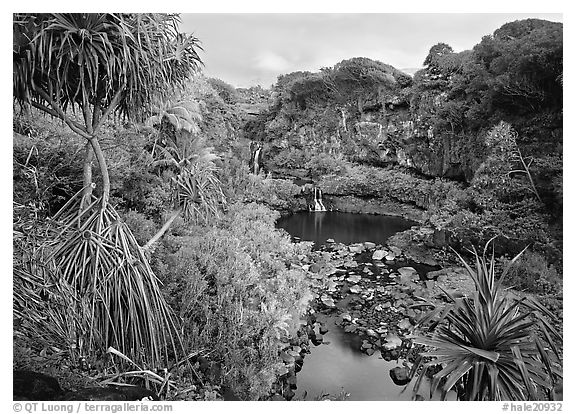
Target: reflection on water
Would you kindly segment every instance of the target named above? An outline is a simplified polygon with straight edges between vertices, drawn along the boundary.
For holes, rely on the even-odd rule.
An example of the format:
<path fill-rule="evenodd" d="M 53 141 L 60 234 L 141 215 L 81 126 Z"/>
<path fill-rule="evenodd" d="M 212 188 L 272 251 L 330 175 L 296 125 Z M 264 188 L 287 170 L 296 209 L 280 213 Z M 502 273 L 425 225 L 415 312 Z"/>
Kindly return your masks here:
<path fill-rule="evenodd" d="M 330 394 L 333 398 L 342 392 L 350 393 L 348 400 L 362 401 L 379 400 L 411 400 L 411 386 L 398 386 L 393 383 L 388 371 L 402 363 L 394 361 L 388 362 L 381 358 L 379 351 L 370 357 L 360 351 L 362 341 L 359 336 L 346 333 L 330 319 L 327 323 L 329 331 L 324 337 L 324 341 L 330 343 L 311 348 L 311 353 L 305 356 L 303 368 L 297 375 L 297 383 L 296 396 L 301 398 L 306 391 L 306 400 L 314 400 L 324 394 Z"/>
<path fill-rule="evenodd" d="M 300 212 L 281 218 L 278 222 L 278 226 L 285 229 L 292 235 L 308 241 L 313 241 L 317 244 L 324 244 L 326 240 L 331 238 L 338 242 L 347 244 L 367 241 L 382 244 L 393 234 L 407 229 L 417 223 L 398 217 L 375 215 L 334 212 Z"/>
<path fill-rule="evenodd" d="M 401 386 L 394 384 L 389 374 L 389 370 L 402 365 L 403 360 L 387 362 L 381 357 L 378 351 L 370 357 L 360 351 L 362 341 L 360 337 L 353 334 L 345 333 L 342 328 L 334 324 L 334 318 L 325 318 L 319 315 L 318 319 L 323 321 L 329 329 L 328 333 L 324 335 L 324 342 L 330 343 L 311 347 L 311 353 L 306 355 L 302 369 L 297 375 L 297 382 L 296 397 L 300 399 L 315 400 L 324 395 L 328 394 L 333 398 L 344 392 L 350 395 L 346 400 L 357 401 L 411 401 L 415 379 L 407 385 Z M 418 394 L 424 399 L 429 400 L 430 380 L 422 381 Z M 451 391 L 448 395 L 448 400 L 455 400 L 456 394 Z M 432 400 L 439 400 L 441 393 L 437 392 Z"/>

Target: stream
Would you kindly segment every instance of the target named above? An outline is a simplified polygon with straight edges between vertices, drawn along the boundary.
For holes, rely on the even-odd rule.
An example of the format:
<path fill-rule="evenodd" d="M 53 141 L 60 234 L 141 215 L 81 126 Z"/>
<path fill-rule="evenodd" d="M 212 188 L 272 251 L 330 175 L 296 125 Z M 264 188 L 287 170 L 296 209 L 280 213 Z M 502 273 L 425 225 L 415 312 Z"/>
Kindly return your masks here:
<path fill-rule="evenodd" d="M 362 351 L 363 340 L 358 334 L 346 332 L 343 327 L 338 325 L 336 314 L 317 312 L 315 317 L 327 330 L 321 343 L 310 347 L 310 353 L 305 356 L 302 368 L 297 374 L 294 392 L 297 400 L 341 399 L 357 401 L 392 400 L 412 400 L 413 380 L 406 385 L 395 385 L 390 375 L 390 370 L 404 365 L 405 359 L 384 359 L 382 354 L 378 351 L 370 355 Z M 327 241 L 347 244 L 360 243 L 369 241 L 379 245 L 385 245 L 388 238 L 396 233 L 410 228 L 417 223 L 398 217 L 332 212 L 302 212 L 283 217 L 279 220 L 277 226 L 286 230 L 296 240 L 311 241 L 315 243 L 314 249 L 322 249 Z M 372 261 L 370 252 L 357 255 L 357 260 L 364 262 L 363 266 L 369 266 L 371 276 L 363 275 L 377 285 L 384 286 L 393 282 L 388 279 L 386 273 L 381 274 L 382 268 Z M 387 264 L 387 269 L 397 269 L 403 266 L 412 266 L 420 276 L 420 280 L 425 280 L 426 273 L 435 268 L 417 263 L 402 261 Z M 335 306 L 345 311 L 347 305 L 342 302 Z M 424 380 L 423 389 L 428 385 Z M 429 395 L 421 398 L 430 399 Z M 431 399 L 438 399 L 438 395 Z"/>
<path fill-rule="evenodd" d="M 364 401 L 377 400 L 411 400 L 411 388 L 395 385 L 389 374 L 389 370 L 402 365 L 402 361 L 385 361 L 378 352 L 370 356 L 360 351 L 362 341 L 359 336 L 353 334 L 345 333 L 343 329 L 335 324 L 333 317 L 319 318 L 329 330 L 324 336 L 324 343 L 317 346 L 311 347 L 311 353 L 306 355 L 302 370 L 297 375 L 297 382 L 296 397 L 305 400 L 314 400 L 327 394 L 335 398 L 342 393 L 348 394 L 346 400 Z"/>

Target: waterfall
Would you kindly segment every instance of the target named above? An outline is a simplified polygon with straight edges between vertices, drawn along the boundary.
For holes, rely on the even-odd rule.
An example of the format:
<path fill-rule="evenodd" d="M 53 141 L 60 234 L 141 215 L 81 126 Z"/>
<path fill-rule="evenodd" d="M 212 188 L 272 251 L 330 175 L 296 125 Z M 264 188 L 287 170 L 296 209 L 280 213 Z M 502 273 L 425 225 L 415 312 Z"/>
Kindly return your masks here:
<path fill-rule="evenodd" d="M 261 149 L 259 146 L 254 153 L 253 166 L 253 173 L 256 175 L 258 175 L 260 166 L 259 165 L 259 158 Z"/>
<path fill-rule="evenodd" d="M 327 210 L 322 201 L 322 194 L 321 190 L 315 187 L 314 190 L 314 206 L 313 210 L 311 207 L 311 211 L 320 212 L 328 211 Z"/>

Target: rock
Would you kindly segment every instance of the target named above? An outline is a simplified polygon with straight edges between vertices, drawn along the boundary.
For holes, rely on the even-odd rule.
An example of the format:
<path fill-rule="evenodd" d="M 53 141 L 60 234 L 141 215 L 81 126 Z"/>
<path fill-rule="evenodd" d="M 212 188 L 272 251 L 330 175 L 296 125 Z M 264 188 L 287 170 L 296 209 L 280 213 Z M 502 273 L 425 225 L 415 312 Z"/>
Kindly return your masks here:
<path fill-rule="evenodd" d="M 335 243 L 335 240 L 331 238 L 330 238 L 325 241 L 328 243 Z"/>
<path fill-rule="evenodd" d="M 402 252 L 401 249 L 396 246 L 389 246 L 390 251 L 396 256 L 400 256 Z"/>
<path fill-rule="evenodd" d="M 354 333 L 358 328 L 357 326 L 353 324 L 348 324 L 344 329 L 345 332 L 350 333 Z"/>
<path fill-rule="evenodd" d="M 385 256 L 385 259 L 387 262 L 391 262 L 395 260 L 396 256 L 393 254 L 389 254 Z"/>
<path fill-rule="evenodd" d="M 32 371 L 24 370 L 13 371 L 13 400 L 17 401 L 26 400 L 37 401 L 41 400 L 46 401 L 51 401 L 55 400 L 61 396 L 63 392 L 57 380 L 50 376 Z"/>
<path fill-rule="evenodd" d="M 411 380 L 410 375 L 409 377 L 410 372 L 410 369 L 406 367 L 395 367 L 389 371 L 390 376 L 393 382 L 397 385 L 402 386 L 408 384 Z"/>
<path fill-rule="evenodd" d="M 374 354 L 375 353 L 375 349 L 373 348 L 370 348 L 366 349 L 365 353 L 370 356 Z"/>
<path fill-rule="evenodd" d="M 359 265 L 358 264 L 357 262 L 353 260 L 349 260 L 344 263 L 344 267 L 349 268 L 355 268 Z"/>
<path fill-rule="evenodd" d="M 314 273 L 319 273 L 322 267 L 322 266 L 317 263 L 313 263 L 310 267 L 309 270 Z"/>
<path fill-rule="evenodd" d="M 337 288 L 338 284 L 332 280 L 330 280 L 327 284 L 327 288 L 328 292 L 335 292 Z"/>
<path fill-rule="evenodd" d="M 349 322 L 353 321 L 352 320 L 352 316 L 350 314 L 346 313 L 343 313 L 339 316 L 341 316 L 342 320 Z"/>
<path fill-rule="evenodd" d="M 398 328 L 402 330 L 407 330 L 411 329 L 412 326 L 409 320 L 409 318 L 404 318 L 406 319 L 401 320 L 398 325 Z"/>
<path fill-rule="evenodd" d="M 367 241 L 368 242 L 364 242 L 364 247 L 367 249 L 374 249 L 376 245 L 375 243 Z"/>
<path fill-rule="evenodd" d="M 284 363 L 290 365 L 295 363 L 295 358 L 287 352 L 284 351 L 280 353 L 280 356 Z"/>
<path fill-rule="evenodd" d="M 366 340 L 364 340 L 361 347 L 363 349 L 367 349 L 372 348 L 372 344 Z"/>
<path fill-rule="evenodd" d="M 302 265 L 302 269 L 305 271 L 309 271 L 309 270 L 311 266 L 308 264 L 304 264 L 306 265 Z"/>
<path fill-rule="evenodd" d="M 345 279 L 351 283 L 357 284 L 361 279 L 361 276 L 357 275 L 350 275 Z"/>
<path fill-rule="evenodd" d="M 367 335 L 371 337 L 378 337 L 378 334 L 372 329 L 367 329 L 366 332 Z"/>
<path fill-rule="evenodd" d="M 361 287 L 358 285 L 354 285 L 350 287 L 350 292 L 356 294 L 361 292 Z"/>
<path fill-rule="evenodd" d="M 364 249 L 364 245 L 362 244 L 354 244 L 347 247 L 351 253 L 359 254 L 360 252 L 361 254 Z"/>
<path fill-rule="evenodd" d="M 286 399 L 280 395 L 279 394 L 275 394 L 268 400 L 271 401 L 286 401 Z"/>
<path fill-rule="evenodd" d="M 159 400 L 158 396 L 153 392 L 143 387 L 131 386 L 113 386 L 109 387 L 93 387 L 80 389 L 76 391 L 70 392 L 65 395 L 61 400 L 68 401 L 136 401 Z"/>
<path fill-rule="evenodd" d="M 372 258 L 374 260 L 381 260 L 386 257 L 387 252 L 383 250 L 377 250 L 373 253 Z"/>
<path fill-rule="evenodd" d="M 322 296 L 321 299 L 322 303 L 327 307 L 331 308 L 335 307 L 335 304 L 334 299 L 328 296 Z"/>
<path fill-rule="evenodd" d="M 283 395 L 285 399 L 289 401 L 290 400 L 295 396 L 295 392 L 289 387 L 284 391 Z"/>
<path fill-rule="evenodd" d="M 417 271 L 412 267 L 402 267 L 397 270 L 397 272 L 402 276 L 407 276 L 405 277 L 415 278 L 413 277 L 419 278 Z"/>
<path fill-rule="evenodd" d="M 402 340 L 396 335 L 392 333 L 388 333 L 386 337 L 385 338 L 386 343 L 383 346 L 384 349 L 388 351 L 394 350 L 402 345 Z"/>

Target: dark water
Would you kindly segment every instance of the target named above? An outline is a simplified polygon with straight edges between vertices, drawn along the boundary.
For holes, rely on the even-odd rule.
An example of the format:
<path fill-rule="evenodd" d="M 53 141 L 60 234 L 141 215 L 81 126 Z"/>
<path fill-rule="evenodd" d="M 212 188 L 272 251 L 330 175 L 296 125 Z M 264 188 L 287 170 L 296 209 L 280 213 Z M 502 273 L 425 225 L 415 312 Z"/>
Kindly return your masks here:
<path fill-rule="evenodd" d="M 346 333 L 329 318 L 326 322 L 328 333 L 324 335 L 324 341 L 330 344 L 322 344 L 316 347 L 312 346 L 311 353 L 305 356 L 303 368 L 297 375 L 297 382 L 296 397 L 302 399 L 305 391 L 307 400 L 315 400 L 324 394 L 329 394 L 333 398 L 342 393 L 351 394 L 345 399 L 355 401 L 411 400 L 412 386 L 398 386 L 394 384 L 389 374 L 389 370 L 397 366 L 401 366 L 401 362 L 392 361 L 388 362 L 381 357 L 379 352 L 369 356 L 360 351 L 362 340 L 356 335 Z"/>
<path fill-rule="evenodd" d="M 362 340 L 359 336 L 344 332 L 342 328 L 334 324 L 334 318 L 318 315 L 330 330 L 324 337 L 324 344 L 311 348 L 311 353 L 306 355 L 302 369 L 297 375 L 296 398 L 310 400 L 323 399 L 323 395 L 329 394 L 331 399 L 343 394 L 350 394 L 345 399 L 357 401 L 377 401 L 412 400 L 413 383 L 401 387 L 394 384 L 389 374 L 389 370 L 402 365 L 402 360 L 386 362 L 378 351 L 369 356 L 360 351 Z M 398 232 L 406 230 L 417 223 L 397 217 L 335 212 L 303 212 L 279 219 L 278 226 L 284 229 L 294 237 L 315 242 L 317 246 L 325 244 L 327 239 L 333 238 L 337 242 L 346 244 L 369 241 L 383 245 L 389 237 Z M 372 263 L 370 253 L 365 253 L 357 259 L 370 265 L 375 275 L 381 271 Z M 422 277 L 429 269 L 414 263 L 395 263 L 394 267 L 411 265 L 416 268 Z M 430 385 L 423 381 L 424 388 Z"/>
<path fill-rule="evenodd" d="M 291 235 L 307 241 L 314 241 L 317 245 L 325 243 L 327 239 L 331 238 L 338 242 L 346 244 L 369 241 L 382 245 L 391 235 L 408 229 L 418 223 L 398 217 L 375 215 L 334 212 L 300 212 L 281 218 L 278 222 L 278 227 L 285 229 Z"/>
<path fill-rule="evenodd" d="M 379 351 L 369 356 L 360 351 L 362 340 L 356 335 L 344 332 L 342 328 L 334 324 L 334 318 L 319 315 L 318 320 L 323 321 L 329 330 L 323 337 L 325 343 L 311 347 L 311 353 L 306 355 L 302 369 L 297 375 L 297 381 L 296 398 L 302 400 L 315 400 L 329 398 L 334 399 L 347 393 L 345 400 L 352 401 L 410 401 L 413 397 L 413 391 L 416 378 L 406 385 L 401 386 L 395 385 L 389 374 L 390 370 L 396 367 L 402 367 L 403 360 L 385 361 Z M 418 393 L 425 400 L 440 400 L 441 396 L 439 391 L 430 399 L 430 380 L 426 377 L 420 385 Z M 450 391 L 447 396 L 447 400 L 452 401 L 456 400 L 456 392 Z"/>

